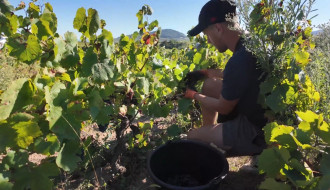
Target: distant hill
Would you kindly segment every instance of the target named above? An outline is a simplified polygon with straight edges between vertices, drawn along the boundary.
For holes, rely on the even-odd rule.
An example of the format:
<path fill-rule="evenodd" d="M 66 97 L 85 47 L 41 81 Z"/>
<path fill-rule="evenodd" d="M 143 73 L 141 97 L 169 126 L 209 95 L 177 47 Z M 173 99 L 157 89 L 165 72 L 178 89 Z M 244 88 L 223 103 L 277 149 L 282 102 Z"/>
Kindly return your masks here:
<path fill-rule="evenodd" d="M 175 30 L 171 29 L 162 29 L 160 39 L 161 43 L 163 41 L 172 41 L 170 40 L 179 41 L 189 41 L 189 38 L 184 34 Z M 120 37 L 116 38 L 115 37 L 114 41 L 117 42 L 119 41 Z M 129 36 L 131 36 L 130 34 Z"/>
<path fill-rule="evenodd" d="M 321 31 L 323 30 L 318 30 L 316 31 L 312 31 L 312 35 L 317 35 L 323 32 Z"/>
<path fill-rule="evenodd" d="M 163 29 L 161 33 L 160 40 L 161 41 L 171 40 L 182 41 L 189 40 L 189 38 L 184 34 L 175 30 L 171 29 Z"/>

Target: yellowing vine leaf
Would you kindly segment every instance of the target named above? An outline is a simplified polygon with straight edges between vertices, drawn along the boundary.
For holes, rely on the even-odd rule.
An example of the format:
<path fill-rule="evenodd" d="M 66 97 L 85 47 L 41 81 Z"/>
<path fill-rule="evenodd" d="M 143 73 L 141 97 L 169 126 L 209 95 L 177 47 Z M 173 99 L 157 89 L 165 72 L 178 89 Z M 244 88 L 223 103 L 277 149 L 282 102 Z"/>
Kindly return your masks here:
<path fill-rule="evenodd" d="M 309 59 L 310 55 L 308 52 L 303 50 L 304 51 L 299 51 L 295 52 L 294 56 L 295 58 L 298 63 L 302 64 L 302 66 L 304 66 L 308 64 L 309 63 Z"/>
<path fill-rule="evenodd" d="M 86 12 L 85 8 L 82 7 L 77 10 L 76 15 L 73 22 L 73 27 L 79 31 L 80 32 L 84 33 L 86 31 L 87 27 L 84 27 L 86 22 L 85 19 L 86 21 Z"/>
<path fill-rule="evenodd" d="M 8 41 L 7 45 L 10 55 L 17 58 L 21 61 L 28 63 L 30 63 L 38 58 L 41 54 L 41 47 L 40 45 L 37 37 L 33 35 L 29 35 L 27 41 L 23 40 L 18 34 L 13 36 L 9 38 L 8 37 Z"/>
<path fill-rule="evenodd" d="M 30 2 L 29 5 L 29 7 L 27 11 L 29 14 L 31 19 L 32 18 L 37 18 L 39 15 L 40 10 L 39 6 L 36 5 L 32 2 Z"/>
<path fill-rule="evenodd" d="M 16 139 L 17 143 L 18 146 L 22 148 L 26 148 L 35 141 L 33 139 L 39 136 L 43 134 L 42 133 L 37 123 L 36 122 L 28 121 L 26 122 L 20 122 L 14 125 L 12 128 L 16 130 L 17 134 L 18 134 Z"/>
<path fill-rule="evenodd" d="M 305 112 L 301 112 L 297 111 L 296 113 L 302 120 L 307 122 L 310 123 L 314 122 L 315 120 L 319 118 L 319 116 L 315 113 L 309 110 Z"/>

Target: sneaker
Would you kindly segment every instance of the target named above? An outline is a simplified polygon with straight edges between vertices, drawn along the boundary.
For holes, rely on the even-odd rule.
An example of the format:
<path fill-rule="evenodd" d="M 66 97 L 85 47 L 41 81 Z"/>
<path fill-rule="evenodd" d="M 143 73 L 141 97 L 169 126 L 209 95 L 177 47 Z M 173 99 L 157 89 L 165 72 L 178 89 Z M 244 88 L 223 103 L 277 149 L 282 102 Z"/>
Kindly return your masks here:
<path fill-rule="evenodd" d="M 187 134 L 180 134 L 179 138 L 182 139 L 187 139 Z"/>

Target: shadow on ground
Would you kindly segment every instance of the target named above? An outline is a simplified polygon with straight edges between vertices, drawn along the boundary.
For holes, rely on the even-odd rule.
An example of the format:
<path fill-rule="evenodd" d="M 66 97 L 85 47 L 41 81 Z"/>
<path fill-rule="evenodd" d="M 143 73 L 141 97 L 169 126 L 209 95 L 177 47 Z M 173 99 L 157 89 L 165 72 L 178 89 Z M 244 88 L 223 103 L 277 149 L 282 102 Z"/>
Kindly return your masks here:
<path fill-rule="evenodd" d="M 219 187 L 215 190 L 257 190 L 259 185 L 264 179 L 264 175 L 256 174 L 258 173 L 237 172 L 229 172 L 226 178 L 222 181 L 221 180 Z M 139 187 L 131 187 L 131 190 L 137 189 L 152 190 L 166 190 L 166 189 L 158 187 L 155 183 L 154 185 L 152 181 L 149 177 L 147 181 L 144 185 L 143 185 Z"/>

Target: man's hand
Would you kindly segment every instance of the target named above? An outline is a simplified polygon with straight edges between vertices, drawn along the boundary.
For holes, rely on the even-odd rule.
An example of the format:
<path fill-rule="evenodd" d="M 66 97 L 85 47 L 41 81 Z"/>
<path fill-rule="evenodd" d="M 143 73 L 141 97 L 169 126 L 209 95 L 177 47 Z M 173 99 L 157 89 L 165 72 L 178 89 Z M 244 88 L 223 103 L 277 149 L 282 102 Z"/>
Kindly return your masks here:
<path fill-rule="evenodd" d="M 208 74 L 207 71 L 208 70 L 197 70 L 199 71 L 195 71 L 187 73 L 186 77 L 183 79 L 185 82 L 186 86 L 190 86 L 192 84 L 196 84 L 197 82 L 198 81 L 206 78 Z"/>
<path fill-rule="evenodd" d="M 194 99 L 194 97 L 197 92 L 188 88 L 187 88 L 185 92 L 184 98 L 185 96 L 185 98 Z"/>

